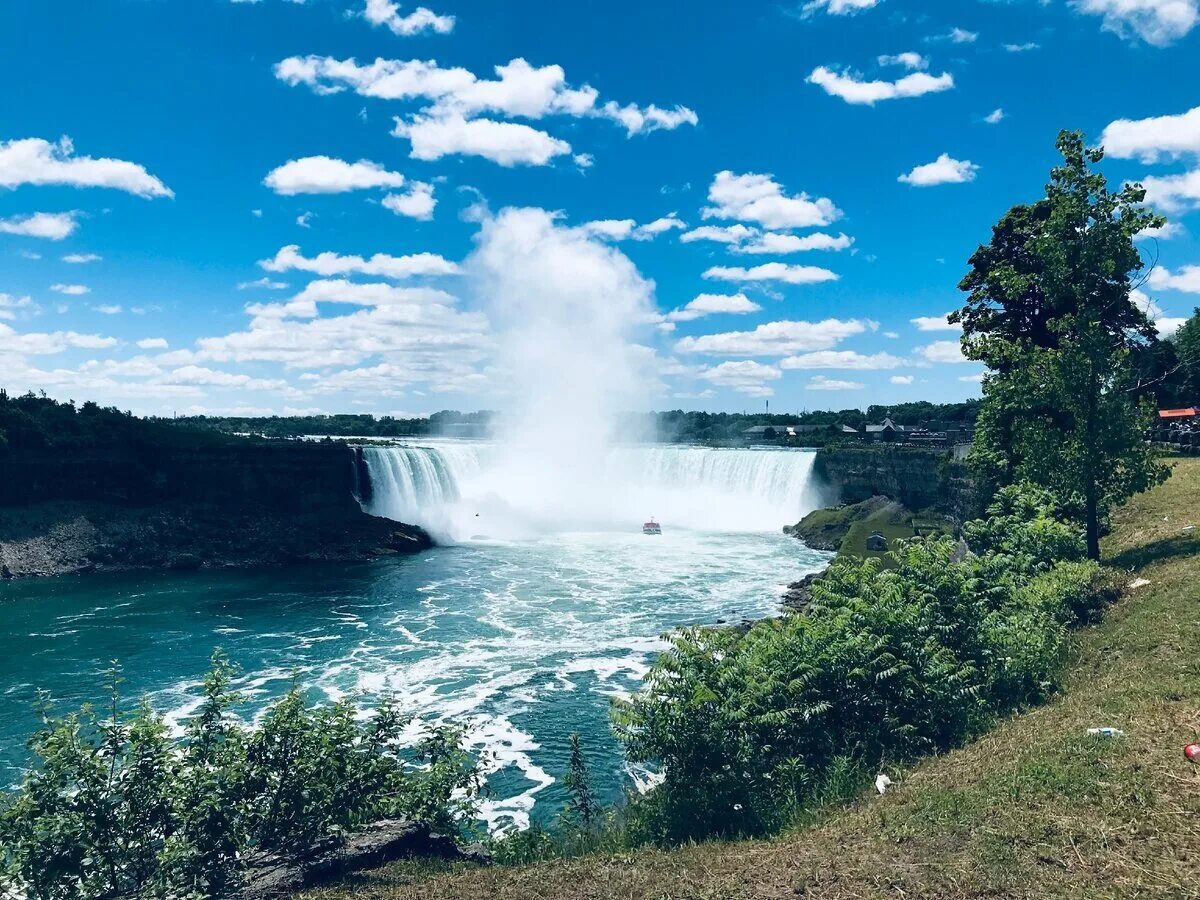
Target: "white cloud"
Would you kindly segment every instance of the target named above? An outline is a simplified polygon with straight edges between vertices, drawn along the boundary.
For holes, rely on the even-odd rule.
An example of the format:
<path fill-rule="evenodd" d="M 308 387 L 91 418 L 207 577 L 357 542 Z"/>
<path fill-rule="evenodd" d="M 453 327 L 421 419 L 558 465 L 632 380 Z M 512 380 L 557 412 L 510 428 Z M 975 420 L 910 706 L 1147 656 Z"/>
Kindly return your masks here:
<path fill-rule="evenodd" d="M 894 385 L 899 385 L 901 386 L 914 384 L 914 376 L 895 375 L 890 377 L 889 382 Z"/>
<path fill-rule="evenodd" d="M 139 348 L 147 350 L 158 349 L 167 349 L 169 345 L 166 339 L 159 337 L 154 338 L 148 338 L 139 340 L 135 343 Z"/>
<path fill-rule="evenodd" d="M 1196 0 L 1072 0 L 1072 6 L 1081 13 L 1103 17 L 1102 28 L 1126 39 L 1139 38 L 1149 44 L 1161 47 L 1166 46 L 1187 35 L 1200 21 L 1200 3 Z"/>
<path fill-rule="evenodd" d="M 844 380 L 830 379 L 824 376 L 813 376 L 805 387 L 809 390 L 831 391 L 854 390 L 859 390 L 865 388 L 865 384 L 858 382 Z"/>
<path fill-rule="evenodd" d="M 893 82 L 884 80 L 865 81 L 860 77 L 847 71 L 840 73 L 824 66 L 819 66 L 805 80 L 822 88 L 829 94 L 852 104 L 871 105 L 881 101 L 916 97 L 949 90 L 955 86 L 953 76 L 946 72 L 936 77 L 924 72 L 915 72 Z"/>
<path fill-rule="evenodd" d="M 1147 118 L 1138 120 L 1120 119 L 1111 122 L 1103 131 L 1100 142 L 1108 155 L 1117 158 L 1135 158 L 1144 163 L 1150 163 L 1175 159 L 1181 156 L 1200 154 L 1200 105 L 1184 113 Z"/>
<path fill-rule="evenodd" d="M 104 315 L 116 315 L 122 313 L 122 308 L 120 305 L 112 304 L 103 304 L 92 307 L 93 310 Z"/>
<path fill-rule="evenodd" d="M 1177 175 L 1147 177 L 1141 180 L 1146 192 L 1146 202 L 1169 212 L 1185 211 L 1200 205 L 1200 169 L 1196 169 Z"/>
<path fill-rule="evenodd" d="M 783 370 L 804 369 L 875 370 L 893 369 L 906 364 L 906 360 L 886 353 L 867 355 L 852 351 L 825 350 L 812 352 L 786 358 L 778 364 Z"/>
<path fill-rule="evenodd" d="M 951 42 L 958 44 L 973 43 L 977 41 L 978 37 L 978 33 L 969 31 L 959 27 L 955 27 L 944 37 Z"/>
<path fill-rule="evenodd" d="M 469 119 L 481 115 L 538 119 L 551 115 L 608 119 L 624 126 L 628 135 L 698 123 L 695 112 L 682 106 L 666 109 L 652 104 L 643 108 L 635 104 L 599 103 L 599 92 L 587 84 L 576 89 L 566 82 L 564 69 L 557 65 L 534 67 L 521 57 L 494 68 L 497 79 L 480 79 L 464 67 L 442 68 L 433 60 L 390 60 L 379 58 L 370 64 L 360 66 L 354 58 L 339 60 L 328 56 L 289 57 L 275 66 L 276 77 L 291 85 L 307 85 L 318 93 L 329 94 L 351 89 L 361 96 L 392 100 L 410 100 L 426 103 L 417 119 Z"/>
<path fill-rule="evenodd" d="M 596 220 L 582 224 L 579 228 L 588 235 L 602 239 L 618 241 L 630 239 L 641 241 L 648 241 L 667 231 L 686 228 L 686 224 L 673 213 L 639 226 L 633 219 L 618 219 Z"/>
<path fill-rule="evenodd" d="M 793 265 L 777 262 L 771 262 L 749 268 L 718 266 L 707 269 L 701 276 L 706 279 L 736 282 L 751 282 L 772 281 L 790 284 L 813 284 L 839 280 L 839 276 L 830 270 L 815 266 Z"/>
<path fill-rule="evenodd" d="M 687 243 L 704 240 L 728 244 L 736 244 L 758 235 L 758 229 L 749 227 L 739 223 L 728 226 L 701 226 L 686 232 L 680 236 L 680 242 Z"/>
<path fill-rule="evenodd" d="M 982 383 L 984 379 L 984 373 L 977 373 L 975 374 L 962 376 L 958 377 L 958 381 L 966 383 Z"/>
<path fill-rule="evenodd" d="M 828 319 L 818 322 L 796 321 L 777 321 L 763 324 L 749 332 L 730 332 L 683 338 L 674 346 L 678 352 L 734 356 L 784 356 L 788 354 L 833 348 L 840 341 L 874 327 L 875 323 L 864 320 L 849 320 Z"/>
<path fill-rule="evenodd" d="M 1022 53 L 1040 49 L 1041 45 L 1035 42 L 1025 42 L 1023 43 L 1005 43 L 1003 46 L 1005 50 L 1010 53 Z"/>
<path fill-rule="evenodd" d="M 1003 109 L 998 107 L 986 116 L 985 116 L 983 121 L 989 124 L 997 124 L 1005 119 L 1006 115 Z"/>
<path fill-rule="evenodd" d="M 900 175 L 897 180 L 917 187 L 925 187 L 946 184 L 968 183 L 974 181 L 979 167 L 968 160 L 956 160 L 943 152 L 934 162 L 917 166 L 908 173 Z"/>
<path fill-rule="evenodd" d="M 307 229 L 311 228 L 311 221 L 315 215 L 312 211 L 305 211 L 298 216 L 295 221 L 295 224 L 299 227 Z"/>
<path fill-rule="evenodd" d="M 1140 241 L 1153 239 L 1162 240 L 1168 240 L 1178 236 L 1184 233 L 1183 227 L 1177 222 L 1168 222 L 1159 227 L 1149 228 L 1144 229 L 1133 237 L 1135 241 Z"/>
<path fill-rule="evenodd" d="M 719 365 L 700 370 L 697 377 L 715 384 L 731 388 L 737 392 L 753 396 L 767 397 L 773 395 L 774 391 L 763 383 L 782 378 L 782 372 L 776 367 L 762 364 L 749 360 L 723 362 Z"/>
<path fill-rule="evenodd" d="M 690 321 L 714 314 L 746 314 L 760 311 L 761 307 L 741 293 L 732 295 L 700 294 L 684 306 L 667 314 L 665 318 L 672 322 Z"/>
<path fill-rule="evenodd" d="M 401 17 L 398 5 L 388 0 L 366 0 L 363 17 L 373 25 L 386 27 L 398 36 L 410 36 L 427 30 L 442 34 L 450 33 L 454 29 L 455 17 L 451 15 L 439 15 L 424 7 L 418 7 L 410 13 Z"/>
<path fill-rule="evenodd" d="M 1161 290 L 1171 290 L 1189 293 L 1200 293 L 1200 265 L 1186 265 L 1172 273 L 1168 268 L 1159 266 L 1151 270 L 1148 280 L 1149 285 L 1153 288 Z"/>
<path fill-rule="evenodd" d="M 920 54 L 912 51 L 908 51 L 893 55 L 881 55 L 876 59 L 880 65 L 900 65 L 910 70 L 923 70 L 928 68 L 929 62 L 927 58 Z"/>
<path fill-rule="evenodd" d="M 915 326 L 919 331 L 961 331 L 961 325 L 957 324 L 951 324 L 948 320 L 949 313 L 939 316 L 933 316 L 917 317 L 910 320 L 911 324 Z"/>
<path fill-rule="evenodd" d="M 882 0 L 809 0 L 802 8 L 802 15 L 808 16 L 820 11 L 823 11 L 831 15 L 848 15 L 872 8 Z"/>
<path fill-rule="evenodd" d="M 37 307 L 29 296 L 17 297 L 7 293 L 0 292 L 0 320 L 15 320 L 23 309 L 27 313 L 36 313 Z M 1 354 L 4 348 L 0 348 Z"/>
<path fill-rule="evenodd" d="M 422 182 L 412 182 L 406 194 L 387 194 L 381 201 L 382 206 L 397 214 L 423 221 L 431 221 L 437 201 L 434 197 L 434 185 Z"/>
<path fill-rule="evenodd" d="M 268 173 L 263 183 L 277 194 L 283 195 L 340 193 L 364 189 L 401 187 L 405 182 L 405 177 L 399 173 L 389 171 L 375 162 L 363 160 L 352 163 L 326 156 L 313 156 L 292 160 Z"/>
<path fill-rule="evenodd" d="M 102 261 L 102 256 L 93 253 L 77 254 L 68 254 L 62 257 L 63 262 L 70 264 L 86 264 L 94 262 Z"/>
<path fill-rule="evenodd" d="M 90 288 L 84 285 L 56 283 L 50 286 L 50 290 L 59 293 L 67 295 L 83 295 L 90 292 Z"/>
<path fill-rule="evenodd" d="M 929 363 L 948 363 L 953 364 L 970 362 L 962 353 L 960 342 L 955 340 L 944 340 L 935 342 L 917 349 L 919 356 Z"/>
<path fill-rule="evenodd" d="M 741 254 L 784 254 L 813 251 L 840 251 L 852 246 L 854 239 L 843 233 L 835 235 L 819 232 L 803 236 L 787 233 L 767 232 L 751 242 L 731 248 L 733 252 Z"/>
<path fill-rule="evenodd" d="M 55 240 L 62 240 L 74 233 L 78 226 L 75 212 L 53 213 L 36 212 L 32 214 L 0 219 L 0 232 L 9 234 Z M 0 180 L 5 176 L 0 171 Z"/>
<path fill-rule="evenodd" d="M 145 198 L 174 196 L 173 192 L 141 165 L 116 159 L 75 156 L 73 144 L 69 138 L 63 137 L 56 143 L 34 138 L 0 142 L 0 187 L 14 188 L 21 185 L 64 185 L 76 187 L 105 187 L 123 191 Z"/>
<path fill-rule="evenodd" d="M 236 288 L 239 290 L 245 290 L 259 288 L 269 290 L 284 290 L 288 288 L 289 284 L 285 282 L 271 280 L 269 277 L 263 277 L 256 280 L 239 283 Z"/>
<path fill-rule="evenodd" d="M 410 157 L 432 162 L 448 155 L 479 156 L 506 167 L 518 165 L 546 165 L 554 158 L 571 152 L 570 144 L 525 124 L 499 121 L 484 118 L 466 119 L 459 114 L 440 117 L 415 117 L 411 122 L 396 118 L 392 135 L 409 139 L 412 146 Z"/>
<path fill-rule="evenodd" d="M 1167 339 L 1174 335 L 1177 330 L 1188 321 L 1186 318 L 1178 317 L 1167 317 L 1163 316 L 1154 320 L 1154 324 L 1160 339 Z"/>
<path fill-rule="evenodd" d="M 458 265 L 437 254 L 426 252 L 398 257 L 378 252 L 369 258 L 355 255 L 341 255 L 328 251 L 319 253 L 313 258 L 304 257 L 298 245 L 288 245 L 280 249 L 273 258 L 260 261 L 259 266 L 269 272 L 284 272 L 294 270 L 309 272 L 326 277 L 338 275 L 359 274 L 399 280 L 417 276 L 454 275 L 461 271 Z"/>
<path fill-rule="evenodd" d="M 768 174 L 749 173 L 736 175 L 728 169 L 716 174 L 708 192 L 708 199 L 713 205 L 702 210 L 703 218 L 724 218 L 756 223 L 764 227 L 774 229 L 800 228 L 829 225 L 843 214 L 828 197 L 812 199 L 805 193 L 789 196 L 784 193 L 781 185 Z"/>
<path fill-rule="evenodd" d="M 83 334 L 71 331 L 58 331 L 50 333 L 18 333 L 9 326 L 0 323 L 0 345 L 4 351 L 21 355 L 52 355 L 71 348 L 88 349 L 103 349 L 116 346 L 118 342 L 116 338 L 90 334 Z"/>

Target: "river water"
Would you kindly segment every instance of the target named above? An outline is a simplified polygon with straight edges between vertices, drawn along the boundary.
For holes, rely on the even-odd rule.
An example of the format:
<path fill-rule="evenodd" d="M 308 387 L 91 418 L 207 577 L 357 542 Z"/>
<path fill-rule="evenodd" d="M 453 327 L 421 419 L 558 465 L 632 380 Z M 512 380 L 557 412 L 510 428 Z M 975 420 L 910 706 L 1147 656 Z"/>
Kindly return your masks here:
<path fill-rule="evenodd" d="M 368 509 L 419 520 L 453 542 L 417 556 L 345 565 L 317 565 L 261 571 L 97 575 L 0 584 L 0 783 L 14 783 L 29 758 L 24 745 L 37 723 L 33 709 L 38 689 L 46 691 L 63 711 L 103 698 L 102 673 L 114 661 L 121 663 L 128 698 L 144 695 L 177 726 L 191 711 L 212 650 L 220 646 L 241 669 L 237 685 L 252 697 L 243 713 L 248 720 L 297 676 L 317 702 L 348 697 L 365 708 L 383 691 L 396 691 L 406 709 L 426 722 L 449 717 L 468 725 L 471 745 L 490 759 L 489 794 L 481 814 L 493 829 L 551 820 L 561 806 L 568 734 L 579 731 L 601 795 L 611 802 L 645 775 L 627 769 L 608 723 L 611 698 L 635 690 L 669 628 L 772 615 L 786 584 L 823 565 L 827 555 L 808 550 L 778 530 L 817 503 L 806 488 L 812 454 L 799 451 L 720 451 L 679 448 L 626 450 L 607 473 L 625 482 L 619 491 L 595 472 L 595 496 L 578 501 L 579 527 L 570 528 L 571 512 L 512 499 L 532 492 L 483 446 L 444 445 L 368 450 L 373 492 Z M 664 526 L 661 537 L 642 536 L 639 521 L 652 513 Z"/>

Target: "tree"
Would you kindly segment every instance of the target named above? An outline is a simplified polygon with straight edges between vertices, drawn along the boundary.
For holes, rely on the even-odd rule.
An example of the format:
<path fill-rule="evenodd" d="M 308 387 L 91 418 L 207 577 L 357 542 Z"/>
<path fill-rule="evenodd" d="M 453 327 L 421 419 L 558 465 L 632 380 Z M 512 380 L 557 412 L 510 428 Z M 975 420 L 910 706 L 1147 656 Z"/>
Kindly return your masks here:
<path fill-rule="evenodd" d="M 976 472 L 993 487 L 1026 479 L 1055 491 L 1078 510 L 1085 522 L 1088 557 L 1099 559 L 1100 522 L 1112 506 L 1166 478 L 1168 470 L 1154 459 L 1143 438 L 1152 410 L 1137 399 L 1131 354 L 1158 339 L 1153 324 L 1131 299 L 1135 276 L 1144 266 L 1133 239 L 1140 232 L 1166 222 L 1141 205 L 1146 192 L 1136 184 L 1111 193 L 1104 176 L 1092 168 L 1103 159 L 1103 149 L 1086 149 L 1081 132 L 1063 132 L 1057 137 L 1064 164 L 1053 168 L 1044 200 L 1011 208 L 994 228 L 991 242 L 977 250 L 959 287 L 969 295 L 965 306 L 950 316 L 963 327 L 962 349 L 967 358 L 984 362 L 992 372 L 984 380 L 984 398 L 972 460 Z"/>
<path fill-rule="evenodd" d="M 564 819 L 572 826 L 585 835 L 591 834 L 598 825 L 601 814 L 601 807 L 595 796 L 590 771 L 582 751 L 579 733 L 572 733 L 570 737 L 570 756 L 568 770 L 563 781 L 569 797 L 564 810 Z"/>
<path fill-rule="evenodd" d="M 1179 361 L 1180 385 L 1186 404 L 1200 404 L 1200 308 L 1195 308 L 1191 317 L 1174 334 L 1170 342 L 1174 347 Z"/>

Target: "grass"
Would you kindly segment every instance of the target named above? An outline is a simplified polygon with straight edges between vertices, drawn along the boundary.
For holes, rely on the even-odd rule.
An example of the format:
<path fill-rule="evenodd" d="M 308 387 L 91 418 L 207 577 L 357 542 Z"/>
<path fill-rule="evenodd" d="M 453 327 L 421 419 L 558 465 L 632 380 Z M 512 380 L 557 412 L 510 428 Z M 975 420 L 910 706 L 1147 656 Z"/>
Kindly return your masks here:
<path fill-rule="evenodd" d="M 1200 459 L 1178 459 L 1171 480 L 1119 510 L 1103 548 L 1107 560 L 1149 580 L 1110 611 L 1102 624 L 1079 632 L 1064 689 L 1048 705 L 1008 719 L 970 745 L 892 775 L 897 783 L 885 798 L 867 794 L 843 808 L 827 810 L 814 824 L 768 841 L 708 843 L 670 851 L 649 850 L 595 855 L 522 867 L 464 868 L 404 863 L 307 896 L 307 900 L 397 900 L 401 898 L 678 898 L 805 897 L 844 900 L 863 898 L 1193 898 L 1200 897 L 1200 768 L 1184 759 L 1182 746 L 1200 738 L 1200 528 L 1184 532 L 1186 525 L 1200 525 Z M 1092 738 L 1087 727 L 1112 725 L 1127 732 L 1119 739 Z"/>

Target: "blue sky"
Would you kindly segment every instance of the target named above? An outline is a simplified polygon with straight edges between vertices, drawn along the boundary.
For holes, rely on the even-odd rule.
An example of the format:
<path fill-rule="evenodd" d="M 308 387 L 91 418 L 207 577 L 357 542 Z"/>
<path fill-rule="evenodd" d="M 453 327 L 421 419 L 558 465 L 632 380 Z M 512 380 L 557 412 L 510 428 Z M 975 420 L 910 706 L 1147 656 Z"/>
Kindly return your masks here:
<path fill-rule="evenodd" d="M 958 358 L 955 333 L 938 320 L 959 303 L 956 286 L 971 252 L 1010 204 L 1035 199 L 1053 162 L 1056 130 L 1077 127 L 1109 145 L 1111 180 L 1144 179 L 1172 227 L 1141 245 L 1159 265 L 1139 296 L 1167 332 L 1200 301 L 1200 0 L 821 0 L 805 3 L 579 3 L 431 1 L 428 8 L 377 0 L 59 0 L 3 4 L 0 13 L 0 384 L 151 413 L 328 411 L 418 414 L 444 408 L 505 408 L 526 383 L 519 360 L 622 387 L 621 402 L 646 408 L 798 410 L 977 395 L 979 367 Z"/>

